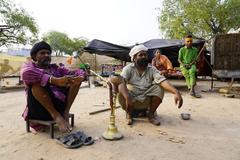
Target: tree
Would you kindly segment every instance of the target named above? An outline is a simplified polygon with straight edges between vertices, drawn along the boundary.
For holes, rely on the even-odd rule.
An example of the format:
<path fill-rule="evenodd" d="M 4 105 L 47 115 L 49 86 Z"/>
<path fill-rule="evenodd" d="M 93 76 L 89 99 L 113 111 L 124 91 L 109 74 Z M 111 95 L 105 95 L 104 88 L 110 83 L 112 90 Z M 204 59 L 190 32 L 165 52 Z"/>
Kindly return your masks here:
<path fill-rule="evenodd" d="M 85 47 L 87 45 L 88 41 L 87 39 L 83 38 L 73 38 L 71 47 L 72 49 L 72 51 L 79 51 Z"/>
<path fill-rule="evenodd" d="M 0 46 L 12 44 L 30 44 L 36 40 L 38 32 L 38 28 L 35 21 L 33 17 L 32 17 L 27 13 L 25 9 L 16 7 L 10 0 L 0 0 Z"/>
<path fill-rule="evenodd" d="M 196 38 L 211 39 L 217 34 L 223 33 L 227 33 L 231 28 L 236 29 L 240 27 L 240 0 L 163 0 L 163 8 L 160 13 L 158 17 L 159 25 L 160 30 L 164 32 L 165 36 L 168 38 L 175 38 L 180 39 L 187 34 L 192 34 Z"/>
<path fill-rule="evenodd" d="M 43 36 L 43 40 L 47 41 L 51 46 L 54 51 L 56 52 L 56 56 L 62 56 L 63 54 L 63 53 L 71 55 L 75 51 L 77 51 L 83 48 L 87 44 L 87 40 L 78 38 L 74 38 L 74 39 L 69 38 L 67 34 L 61 32 L 55 31 L 50 31 Z"/>
<path fill-rule="evenodd" d="M 56 56 L 62 56 L 64 52 L 65 53 L 69 53 L 68 48 L 67 46 L 71 43 L 69 43 L 70 40 L 68 36 L 64 33 L 63 33 L 56 31 L 51 31 L 47 33 L 43 36 L 43 40 L 48 42 L 51 45 L 52 49 L 56 52 Z"/>

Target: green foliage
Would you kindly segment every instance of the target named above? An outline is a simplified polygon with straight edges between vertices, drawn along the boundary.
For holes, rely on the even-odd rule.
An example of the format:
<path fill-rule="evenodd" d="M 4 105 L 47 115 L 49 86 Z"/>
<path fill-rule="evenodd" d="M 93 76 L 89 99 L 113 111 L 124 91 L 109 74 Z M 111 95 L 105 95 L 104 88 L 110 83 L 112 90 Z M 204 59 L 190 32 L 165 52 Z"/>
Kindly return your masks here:
<path fill-rule="evenodd" d="M 75 38 L 73 39 L 69 38 L 67 34 L 56 31 L 50 31 L 43 36 L 43 40 L 47 41 L 51 46 L 54 51 L 56 52 L 56 56 L 62 56 L 63 54 L 63 53 L 71 55 L 74 51 L 78 51 L 85 47 L 88 41 L 84 39 L 79 38 Z"/>
<path fill-rule="evenodd" d="M 55 31 L 51 31 L 49 32 L 45 35 L 43 36 L 43 40 L 48 42 L 51 46 L 54 51 L 55 51 L 57 56 L 61 56 L 64 52 L 65 53 L 69 54 L 69 50 L 68 47 L 70 43 L 70 41 L 71 41 L 67 35 L 67 34 Z"/>
<path fill-rule="evenodd" d="M 214 35 L 222 33 L 227 33 L 231 28 L 236 29 L 240 27 L 240 0 L 163 0 L 163 8 L 160 13 L 158 17 L 159 25 L 160 30 L 164 32 L 165 36 L 168 38 L 175 38 L 179 39 L 183 38 L 187 34 L 192 34 L 194 37 L 199 38 L 210 39 L 214 37 Z"/>
<path fill-rule="evenodd" d="M 4 45 L 15 44 L 24 44 L 28 43 L 30 44 L 35 41 L 36 41 L 38 32 L 38 28 L 34 19 L 34 18 L 29 15 L 25 10 L 26 9 L 16 7 L 10 0 L 0 0 L 0 23 L 3 25 L 0 25 L 0 46 Z"/>
<path fill-rule="evenodd" d="M 73 51 L 79 51 L 85 47 L 87 45 L 88 41 L 87 39 L 81 38 L 73 38 L 72 42 L 71 46 L 72 45 L 71 47 Z"/>

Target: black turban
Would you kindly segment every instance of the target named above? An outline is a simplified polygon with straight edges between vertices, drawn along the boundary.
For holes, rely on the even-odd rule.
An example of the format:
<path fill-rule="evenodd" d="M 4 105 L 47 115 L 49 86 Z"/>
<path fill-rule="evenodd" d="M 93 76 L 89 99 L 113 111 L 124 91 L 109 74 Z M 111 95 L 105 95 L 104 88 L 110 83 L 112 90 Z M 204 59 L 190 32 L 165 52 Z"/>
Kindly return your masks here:
<path fill-rule="evenodd" d="M 43 41 L 36 43 L 32 48 L 30 52 L 31 57 L 35 62 L 36 60 L 34 57 L 37 53 L 39 50 L 45 49 L 50 51 L 50 55 L 52 51 L 52 50 L 50 45 L 47 43 Z"/>

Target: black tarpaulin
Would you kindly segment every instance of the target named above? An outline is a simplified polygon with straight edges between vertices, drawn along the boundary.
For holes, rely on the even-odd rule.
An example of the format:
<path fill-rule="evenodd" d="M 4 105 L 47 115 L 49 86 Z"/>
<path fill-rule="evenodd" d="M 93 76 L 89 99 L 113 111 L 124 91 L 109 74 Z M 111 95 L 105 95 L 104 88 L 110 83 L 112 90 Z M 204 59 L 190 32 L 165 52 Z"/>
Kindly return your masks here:
<path fill-rule="evenodd" d="M 178 52 L 181 47 L 184 46 L 184 41 L 182 40 L 166 39 L 154 39 L 141 43 L 146 46 L 149 50 L 148 51 L 148 55 L 149 61 L 150 63 L 153 57 L 154 57 L 154 53 L 155 49 L 161 49 L 162 53 L 163 54 L 167 56 L 172 63 L 174 67 L 179 67 L 178 58 Z M 131 49 L 134 45 L 130 46 L 122 46 L 103 41 L 95 39 L 90 42 L 87 47 L 83 48 L 88 52 L 94 54 L 103 55 L 115 58 L 123 61 L 130 62 L 131 60 L 129 54 L 129 53 Z M 210 56 L 205 53 L 207 52 L 203 52 L 199 59 L 198 67 L 199 71 L 199 75 L 210 75 L 211 71 L 206 61 L 210 62 Z M 193 42 L 193 46 L 197 48 L 198 48 L 199 51 L 203 46 L 205 42 L 204 40 L 194 39 Z"/>
<path fill-rule="evenodd" d="M 95 54 L 104 55 L 108 56 L 124 61 L 130 62 L 129 52 L 134 45 L 132 46 L 122 46 L 103 41 L 95 39 L 90 42 L 87 47 L 84 48 L 87 52 Z M 165 55 L 172 61 L 173 65 L 177 62 L 178 50 L 184 45 L 182 40 L 178 40 L 160 39 L 153 39 L 142 43 L 150 50 L 148 51 L 149 59 L 150 60 L 154 57 L 153 53 L 155 49 L 161 49 L 163 53 L 161 53 Z M 204 40 L 193 40 L 193 45 L 198 48 L 202 47 L 204 43 Z"/>
<path fill-rule="evenodd" d="M 103 41 L 95 39 L 90 42 L 87 47 L 84 48 L 86 51 L 93 54 L 104 55 L 118 59 L 124 61 L 130 61 L 130 57 L 128 56 L 129 50 L 130 52 L 131 47 L 123 46 L 118 45 Z"/>

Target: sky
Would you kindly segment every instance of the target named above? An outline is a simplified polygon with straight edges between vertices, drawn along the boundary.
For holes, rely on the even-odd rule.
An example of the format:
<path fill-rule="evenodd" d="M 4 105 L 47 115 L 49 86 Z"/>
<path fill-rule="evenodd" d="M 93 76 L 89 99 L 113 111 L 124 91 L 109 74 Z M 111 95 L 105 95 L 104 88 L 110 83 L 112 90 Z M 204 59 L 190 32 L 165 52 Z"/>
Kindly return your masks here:
<path fill-rule="evenodd" d="M 89 40 L 98 39 L 117 44 L 126 45 L 130 45 L 143 42 L 155 38 L 163 38 L 158 28 L 159 26 L 157 18 L 160 12 L 158 8 L 161 8 L 162 0 L 43 0 L 39 1 L 35 0 L 12 0 L 16 5 L 25 8 L 30 15 L 35 19 L 40 31 L 40 38 L 43 33 L 53 30 L 65 33 L 72 38 L 84 37 Z"/>

